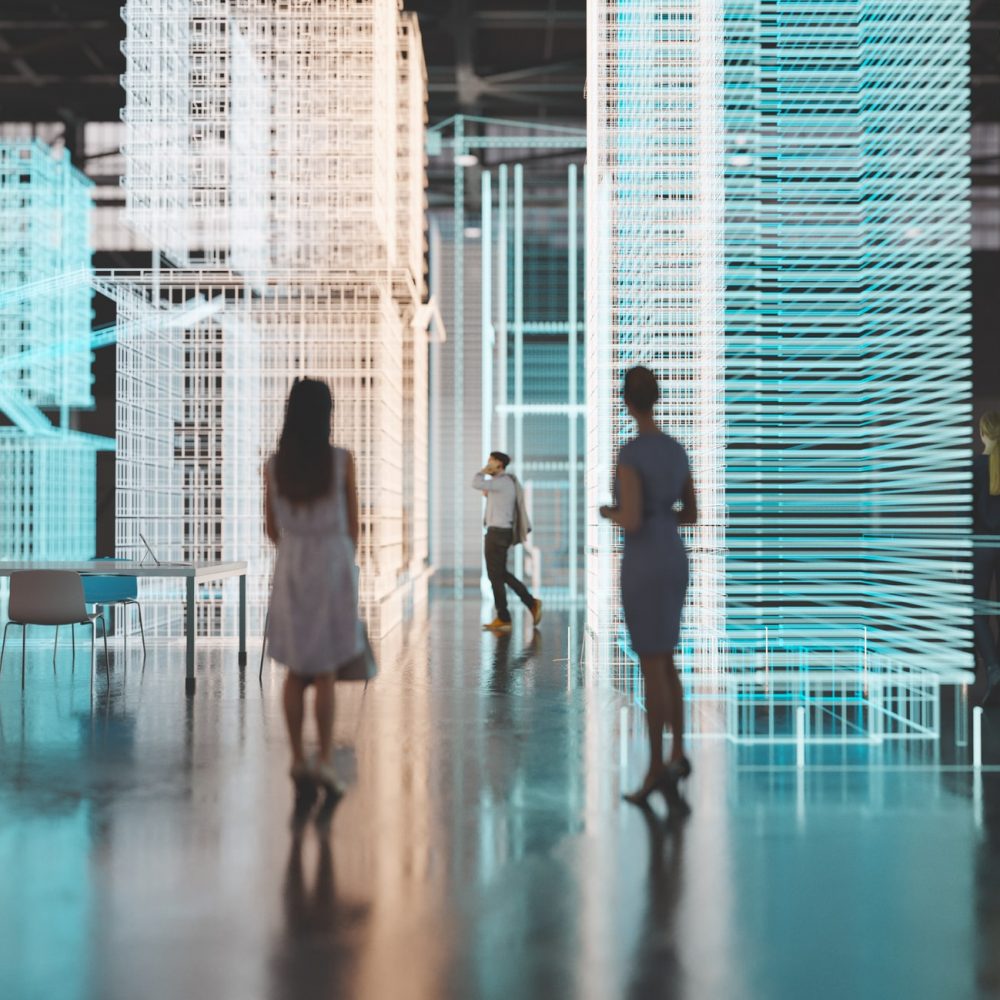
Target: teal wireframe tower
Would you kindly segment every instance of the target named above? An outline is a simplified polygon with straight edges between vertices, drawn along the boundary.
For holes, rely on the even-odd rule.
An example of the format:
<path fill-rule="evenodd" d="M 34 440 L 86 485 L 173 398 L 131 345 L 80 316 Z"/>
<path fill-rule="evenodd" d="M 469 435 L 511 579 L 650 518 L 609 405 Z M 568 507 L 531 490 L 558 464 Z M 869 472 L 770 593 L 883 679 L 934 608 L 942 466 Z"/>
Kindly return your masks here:
<path fill-rule="evenodd" d="M 595 0 L 588 7 L 588 252 L 587 256 L 588 636 L 595 663 L 637 691 L 624 625 L 616 613 L 617 539 L 595 515 L 627 425 L 618 395 L 621 372 L 633 363 L 650 364 L 662 378 L 661 419 L 688 446 L 704 516 L 688 538 L 693 574 L 679 652 L 690 683 L 727 700 L 726 732 L 738 739 L 758 739 L 754 704 L 763 705 L 767 741 L 787 740 L 796 724 L 803 738 L 829 741 L 937 736 L 937 688 L 971 680 L 969 207 L 968 4 L 961 0 Z"/>
<path fill-rule="evenodd" d="M 727 630 L 732 643 L 770 650 L 874 649 L 912 665 L 938 670 L 970 667 L 969 515 L 970 357 L 968 199 L 968 5 L 960 0 L 725 0 L 725 123 L 727 456 Z"/>
<path fill-rule="evenodd" d="M 0 412 L 5 420 L 0 429 L 0 558 L 11 560 L 80 559 L 95 555 L 96 477 L 95 451 L 114 448 L 114 441 L 74 431 L 70 425 L 71 410 L 92 407 L 90 182 L 70 164 L 67 152 L 58 155 L 39 141 L 4 140 L 0 145 Z"/>

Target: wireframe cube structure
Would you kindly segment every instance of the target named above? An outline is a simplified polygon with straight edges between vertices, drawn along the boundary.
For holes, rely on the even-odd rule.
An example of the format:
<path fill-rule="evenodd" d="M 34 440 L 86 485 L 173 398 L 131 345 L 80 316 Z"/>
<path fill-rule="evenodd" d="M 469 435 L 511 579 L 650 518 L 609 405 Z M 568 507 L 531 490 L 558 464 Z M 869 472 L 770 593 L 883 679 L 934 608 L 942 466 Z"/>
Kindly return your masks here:
<path fill-rule="evenodd" d="M 822 655 L 866 649 L 906 669 L 930 667 L 951 674 L 970 666 L 969 508 L 968 87 L 967 4 L 932 0 L 721 0 L 717 3 L 618 1 L 591 6 L 588 345 L 592 509 L 607 497 L 606 477 L 623 432 L 617 382 L 624 367 L 642 361 L 662 373 L 666 389 L 665 422 L 690 448 L 711 534 L 689 539 L 696 572 L 681 648 L 714 634 L 757 669 L 804 656 L 823 669 Z M 590 528 L 590 622 L 595 650 L 620 665 L 624 643 L 611 586 L 616 574 L 611 533 L 594 519 Z M 725 574 L 722 561 L 722 413 L 725 417 Z M 719 339 L 718 306 L 725 305 L 724 354 Z M 725 606 L 725 634 L 714 624 Z"/>
<path fill-rule="evenodd" d="M 403 327 L 402 382 L 403 412 L 403 488 L 402 560 L 411 578 L 426 581 L 429 556 L 429 512 L 428 451 L 429 357 L 428 330 L 416 311 L 428 293 L 425 275 L 426 243 L 426 192 L 427 179 L 425 141 L 427 80 L 421 38 L 415 14 L 402 12 L 398 26 L 397 158 L 397 261 L 404 283 L 395 290 Z"/>
<path fill-rule="evenodd" d="M 588 538 L 587 625 L 591 654 L 616 673 L 627 669 L 629 655 L 617 590 L 620 543 L 615 530 L 596 516 L 600 505 L 611 501 L 610 480 L 618 449 L 633 431 L 620 396 L 623 373 L 633 365 L 644 364 L 657 374 L 662 392 L 655 416 L 687 449 L 699 498 L 699 524 L 686 533 L 691 559 L 690 587 L 681 640 L 682 662 L 710 670 L 717 669 L 723 629 L 723 440 L 721 82 L 722 6 L 714 0 L 605 0 L 590 5 L 588 28 L 587 452 Z"/>
<path fill-rule="evenodd" d="M 726 0 L 725 56 L 726 175 L 727 553 L 728 629 L 734 642 L 764 646 L 856 648 L 866 635 L 868 648 L 905 665 L 947 669 L 970 667 L 969 444 L 970 405 L 967 3 L 914 0 L 856 0 L 835 4 Z"/>
<path fill-rule="evenodd" d="M 355 452 L 362 512 L 362 600 L 373 634 L 391 629 L 426 572 L 426 537 L 405 525 L 424 519 L 426 462 L 418 453 L 425 445 L 426 347 L 414 322 L 423 291 L 423 130 L 426 80 L 416 20 L 385 0 L 274 3 L 257 0 L 132 0 L 127 7 L 126 196 L 130 221 L 157 242 L 174 268 L 107 279 L 117 293 L 122 329 L 119 346 L 120 438 L 118 544 L 123 552 L 137 553 L 140 530 L 168 558 L 249 558 L 250 628 L 262 626 L 272 551 L 262 531 L 262 466 L 276 445 L 288 389 L 299 374 L 327 379 L 334 391 L 334 440 Z M 235 617 L 209 601 L 200 627 L 221 635 L 235 630 Z M 177 630 L 176 598 L 163 592 L 153 627 L 168 634 Z M 404 487 L 403 460 L 417 481 Z M 161 158 L 160 145 L 177 153 Z"/>
<path fill-rule="evenodd" d="M 0 557 L 7 559 L 78 559 L 95 555 L 95 451 L 112 448 L 114 442 L 70 429 L 71 410 L 92 406 L 90 182 L 70 164 L 67 152 L 58 155 L 37 140 L 0 140 L 0 409 L 9 425 L 0 428 Z"/>

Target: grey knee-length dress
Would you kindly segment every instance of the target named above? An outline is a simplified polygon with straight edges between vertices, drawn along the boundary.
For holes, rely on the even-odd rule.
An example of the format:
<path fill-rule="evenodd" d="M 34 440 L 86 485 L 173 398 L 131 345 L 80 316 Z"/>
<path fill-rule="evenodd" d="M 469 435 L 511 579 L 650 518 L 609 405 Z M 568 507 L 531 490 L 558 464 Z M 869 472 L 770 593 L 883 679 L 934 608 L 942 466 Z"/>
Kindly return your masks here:
<path fill-rule="evenodd" d="M 642 524 L 638 531 L 624 534 L 620 581 L 623 610 L 633 649 L 638 654 L 671 653 L 678 643 L 681 617 L 688 583 L 688 557 L 680 535 L 674 505 L 681 498 L 689 473 L 689 463 L 684 447 L 671 436 L 657 432 L 638 435 L 620 449 L 617 466 L 629 466 L 637 472 L 642 488 Z"/>
<path fill-rule="evenodd" d="M 309 677 L 334 673 L 363 649 L 363 632 L 358 614 L 358 579 L 354 545 L 348 530 L 345 484 L 348 452 L 334 447 L 331 492 L 311 502 L 296 505 L 280 495 L 275 478 L 273 456 L 267 464 L 270 493 L 279 531 L 279 537 L 269 608 L 268 641 L 269 655 L 295 673 Z"/>

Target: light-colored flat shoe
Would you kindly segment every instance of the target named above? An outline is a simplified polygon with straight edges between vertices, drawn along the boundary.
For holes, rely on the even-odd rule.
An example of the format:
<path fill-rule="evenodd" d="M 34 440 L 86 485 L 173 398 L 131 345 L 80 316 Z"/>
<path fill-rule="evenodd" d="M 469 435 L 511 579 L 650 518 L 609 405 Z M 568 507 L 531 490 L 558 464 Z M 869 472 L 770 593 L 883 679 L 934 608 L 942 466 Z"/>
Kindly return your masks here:
<path fill-rule="evenodd" d="M 314 765 L 312 770 L 313 778 L 318 785 L 323 788 L 328 796 L 339 798 L 345 794 L 345 788 L 341 783 L 332 764 L 317 761 Z"/>

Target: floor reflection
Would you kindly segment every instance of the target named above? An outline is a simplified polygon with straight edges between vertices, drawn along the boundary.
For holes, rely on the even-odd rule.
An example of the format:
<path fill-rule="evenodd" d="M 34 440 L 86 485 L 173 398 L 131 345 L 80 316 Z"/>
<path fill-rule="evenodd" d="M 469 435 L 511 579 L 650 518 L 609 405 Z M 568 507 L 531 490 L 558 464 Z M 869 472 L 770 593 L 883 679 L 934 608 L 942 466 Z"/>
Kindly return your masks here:
<path fill-rule="evenodd" d="M 369 911 L 368 903 L 349 901 L 338 894 L 335 876 L 334 853 L 331 824 L 335 808 L 324 804 L 319 807 L 315 826 L 298 816 L 294 817 L 282 890 L 283 926 L 277 937 L 270 965 L 271 977 L 270 997 L 294 1000 L 313 996 L 322 997 L 349 996 L 356 973 L 357 950 L 365 932 Z"/>
<path fill-rule="evenodd" d="M 684 837 L 688 818 L 675 812 L 662 817 L 648 807 L 640 810 L 648 837 L 648 868 L 645 878 L 646 900 L 631 964 L 632 970 L 628 985 L 628 996 L 637 1000 L 654 997 L 664 984 L 669 984 L 672 995 L 681 996 L 685 994 L 684 970 L 675 924 L 682 891 Z"/>
<path fill-rule="evenodd" d="M 17 669 L 0 674 L 0 996 L 107 1000 L 340 996 L 355 1000 L 666 997 L 969 997 L 997 993 L 1000 978 L 995 941 L 1000 928 L 1000 775 L 935 770 L 932 750 L 917 749 L 911 771 L 898 748 L 877 768 L 850 754 L 830 752 L 827 768 L 788 769 L 784 757 L 695 740 L 689 819 L 657 802 L 648 814 L 622 804 L 619 793 L 637 782 L 646 760 L 642 720 L 606 688 L 590 685 L 566 636 L 579 634 L 579 615 L 550 610 L 539 633 L 521 623 L 506 637 L 481 632 L 479 603 L 439 600 L 377 648 L 382 671 L 372 685 L 341 685 L 337 695 L 336 759 L 349 791 L 334 811 L 294 814 L 277 667 L 238 671 L 234 646 L 201 649 L 195 698 L 184 697 L 182 646 L 151 644 L 147 662 L 113 644 L 110 685 L 99 672 L 91 698 L 88 670 L 62 653 L 53 672 L 50 648 L 30 650 L 25 692 Z"/>

